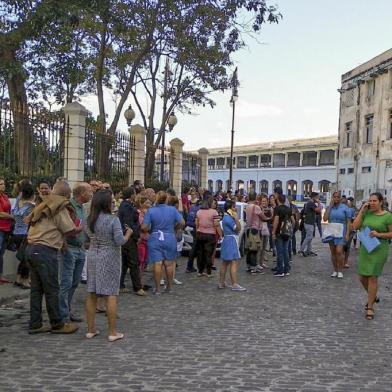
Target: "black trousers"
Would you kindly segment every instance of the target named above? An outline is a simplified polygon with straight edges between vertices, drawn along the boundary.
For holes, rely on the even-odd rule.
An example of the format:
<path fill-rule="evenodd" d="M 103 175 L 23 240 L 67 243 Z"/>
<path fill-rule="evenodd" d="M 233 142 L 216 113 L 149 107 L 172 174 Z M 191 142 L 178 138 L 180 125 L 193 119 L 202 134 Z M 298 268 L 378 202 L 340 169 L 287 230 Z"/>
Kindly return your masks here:
<path fill-rule="evenodd" d="M 50 323 L 53 329 L 59 329 L 64 325 L 60 316 L 59 305 L 58 256 L 58 250 L 42 245 L 27 245 L 27 254 L 30 265 L 31 286 L 30 299 L 30 328 L 34 329 L 42 327 L 42 303 L 43 297 L 45 295 L 46 307 Z"/>
<path fill-rule="evenodd" d="M 209 276 L 211 273 L 212 262 L 212 258 L 215 248 L 216 242 L 216 238 L 215 234 L 207 234 L 198 232 L 196 236 L 196 248 L 198 271 L 200 274 L 206 271 Z"/>
<path fill-rule="evenodd" d="M 122 268 L 120 282 L 120 288 L 125 288 L 125 277 L 129 268 L 133 288 L 134 292 L 139 291 L 142 287 L 138 262 L 138 257 L 137 246 L 136 242 L 132 240 L 129 241 L 133 243 L 128 243 L 122 247 Z"/>
<path fill-rule="evenodd" d="M 21 276 L 22 279 L 26 279 L 29 278 L 29 265 L 27 260 L 25 257 L 25 260 L 21 261 L 20 262 L 17 269 L 17 274 Z M 23 240 L 27 237 L 25 236 L 13 236 L 13 241 L 16 245 L 16 249 L 19 249 L 22 244 Z"/>

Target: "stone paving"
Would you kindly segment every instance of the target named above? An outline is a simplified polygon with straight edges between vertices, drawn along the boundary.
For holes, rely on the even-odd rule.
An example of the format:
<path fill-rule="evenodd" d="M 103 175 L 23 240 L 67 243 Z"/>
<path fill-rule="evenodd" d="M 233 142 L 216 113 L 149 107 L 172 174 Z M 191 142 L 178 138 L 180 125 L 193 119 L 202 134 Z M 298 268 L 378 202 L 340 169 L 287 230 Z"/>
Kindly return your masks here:
<path fill-rule="evenodd" d="M 329 278 L 331 271 L 327 248 L 316 239 L 316 249 L 320 256 L 313 258 L 295 257 L 291 276 L 283 278 L 273 277 L 270 271 L 263 275 L 249 276 L 241 263 L 240 283 L 249 288 L 247 292 L 232 292 L 228 290 L 217 290 L 217 279 L 198 278 L 195 274 L 183 274 L 185 258 L 178 269 L 178 278 L 184 282 L 184 286 L 177 286 L 174 293 L 144 298 L 129 294 L 121 295 L 119 301 L 119 330 L 125 333 L 124 340 L 109 344 L 105 338 L 106 320 L 105 315 L 97 315 L 97 323 L 102 335 L 89 341 L 84 338 L 85 326 L 83 322 L 77 334 L 66 336 L 47 335 L 33 336 L 27 335 L 28 301 L 23 299 L 7 307 L 0 308 L 0 391 L 44 392 L 49 391 L 210 391 L 328 392 L 367 391 L 379 392 L 392 390 L 392 294 L 390 290 L 392 270 L 389 262 L 380 281 L 381 302 L 377 305 L 375 321 L 367 321 L 364 317 L 365 295 L 359 286 L 353 265 L 341 280 Z M 75 307 L 81 314 L 85 294 L 83 285 L 78 291 Z M 353 251 L 352 259 L 354 265 L 357 253 Z"/>

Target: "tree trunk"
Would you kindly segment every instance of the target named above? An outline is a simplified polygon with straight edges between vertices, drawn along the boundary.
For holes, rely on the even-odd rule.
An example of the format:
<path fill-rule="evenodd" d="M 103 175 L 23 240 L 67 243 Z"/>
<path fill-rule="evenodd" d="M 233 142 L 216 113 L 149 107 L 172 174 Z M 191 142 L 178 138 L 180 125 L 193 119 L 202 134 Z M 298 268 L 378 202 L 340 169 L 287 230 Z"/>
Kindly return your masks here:
<path fill-rule="evenodd" d="M 151 181 L 154 177 L 155 161 L 155 157 L 156 149 L 154 145 L 154 131 L 149 130 L 147 131 L 146 140 L 146 148 L 145 169 L 145 182 Z"/>
<path fill-rule="evenodd" d="M 15 71 L 10 73 L 7 78 L 7 83 L 11 107 L 14 122 L 15 140 L 15 145 L 17 164 L 16 172 L 23 176 L 28 176 L 32 171 L 32 143 L 33 141 L 31 129 L 29 121 L 29 109 L 27 100 L 27 96 L 25 84 L 25 78 L 23 74 L 23 67 L 17 58 L 16 53 L 16 48 L 3 48 L 2 54 L 3 54 L 5 63 L 10 64 L 14 64 L 14 69 Z"/>

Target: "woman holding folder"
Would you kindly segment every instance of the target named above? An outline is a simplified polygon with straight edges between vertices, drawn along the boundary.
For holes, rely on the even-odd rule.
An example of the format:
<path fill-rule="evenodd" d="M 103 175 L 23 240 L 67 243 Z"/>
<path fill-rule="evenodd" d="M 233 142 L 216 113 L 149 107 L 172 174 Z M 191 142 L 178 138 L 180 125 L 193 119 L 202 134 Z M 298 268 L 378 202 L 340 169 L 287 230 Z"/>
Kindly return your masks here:
<path fill-rule="evenodd" d="M 369 237 L 378 239 L 380 244 L 370 251 L 366 249 L 367 241 L 361 241 L 358 269 L 361 283 L 368 294 L 368 301 L 366 307 L 366 319 L 371 320 L 374 318 L 374 311 L 373 306 L 375 302 L 378 302 L 377 294 L 378 284 L 377 280 L 382 273 L 384 265 L 388 258 L 389 245 L 387 240 L 392 239 L 392 214 L 383 210 L 383 197 L 380 193 L 376 192 L 371 194 L 368 202 L 364 203 L 353 223 L 353 230 L 370 228 Z"/>

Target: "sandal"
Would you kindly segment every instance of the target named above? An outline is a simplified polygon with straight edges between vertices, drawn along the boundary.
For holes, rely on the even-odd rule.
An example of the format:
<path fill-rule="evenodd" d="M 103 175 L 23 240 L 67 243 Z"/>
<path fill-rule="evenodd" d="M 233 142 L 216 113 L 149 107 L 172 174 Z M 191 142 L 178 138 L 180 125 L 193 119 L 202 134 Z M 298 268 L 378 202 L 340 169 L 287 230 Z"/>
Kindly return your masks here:
<path fill-rule="evenodd" d="M 115 334 L 117 335 L 109 335 L 108 337 L 108 341 L 110 342 L 114 342 L 118 340 L 123 339 L 124 335 L 125 334 L 119 333 Z"/>
<path fill-rule="evenodd" d="M 87 339 L 91 339 L 99 335 L 101 333 L 99 332 L 101 331 L 97 330 L 94 332 L 89 332 L 85 334 L 87 335 L 85 335 Z"/>
<path fill-rule="evenodd" d="M 375 302 L 375 303 L 379 303 L 380 302 L 380 298 L 378 297 L 376 297 Z M 365 304 L 365 310 L 369 309 L 368 308 L 368 304 Z"/>
<path fill-rule="evenodd" d="M 367 308 L 367 313 L 365 317 L 368 320 L 373 320 L 374 318 L 374 312 L 373 308 Z M 372 313 L 369 313 L 370 312 Z"/>

